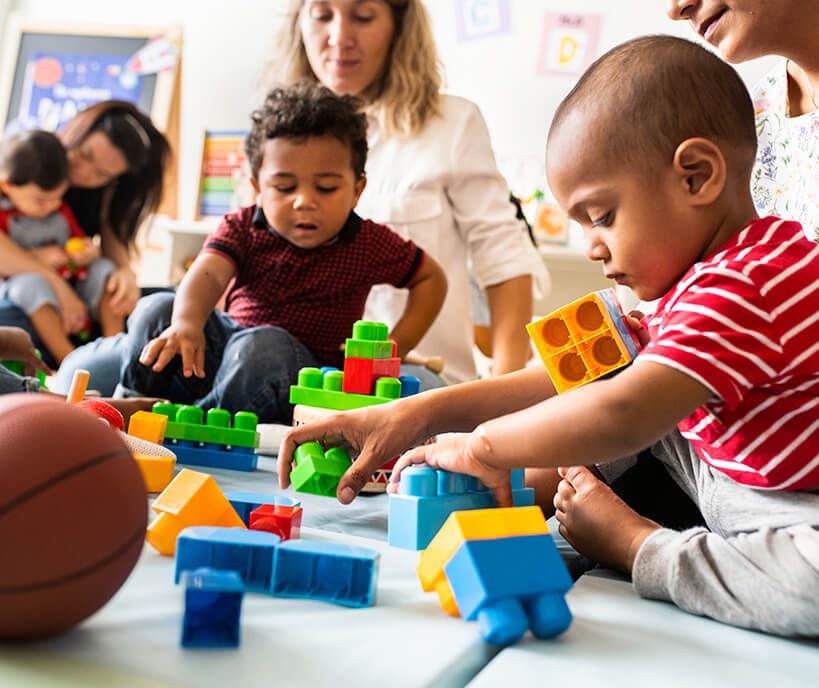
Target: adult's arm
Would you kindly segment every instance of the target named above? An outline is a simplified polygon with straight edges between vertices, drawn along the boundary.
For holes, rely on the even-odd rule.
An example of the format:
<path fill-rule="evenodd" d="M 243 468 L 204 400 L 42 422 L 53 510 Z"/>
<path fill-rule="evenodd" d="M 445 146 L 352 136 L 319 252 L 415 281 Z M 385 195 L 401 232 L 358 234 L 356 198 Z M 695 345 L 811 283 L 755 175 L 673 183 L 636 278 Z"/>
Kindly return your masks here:
<path fill-rule="evenodd" d="M 530 344 L 525 325 L 531 320 L 533 309 L 532 286 L 532 275 L 522 275 L 486 288 L 486 292 L 490 315 L 492 342 L 492 374 L 498 375 L 523 368 L 529 356 Z"/>

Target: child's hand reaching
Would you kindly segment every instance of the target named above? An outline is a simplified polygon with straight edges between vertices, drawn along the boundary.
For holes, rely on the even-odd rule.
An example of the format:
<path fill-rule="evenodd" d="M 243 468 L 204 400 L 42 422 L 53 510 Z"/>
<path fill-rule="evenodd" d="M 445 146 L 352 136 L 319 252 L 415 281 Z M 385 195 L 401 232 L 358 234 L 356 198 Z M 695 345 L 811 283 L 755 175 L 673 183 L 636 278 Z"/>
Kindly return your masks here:
<path fill-rule="evenodd" d="M 142 350 L 139 361 L 144 365 L 151 366 L 154 372 L 161 372 L 178 353 L 181 357 L 184 378 L 194 375 L 200 378 L 205 378 L 205 340 L 202 328 L 191 326 L 183 322 L 174 322 L 159 335 L 149 342 Z"/>
<path fill-rule="evenodd" d="M 33 376 L 38 369 L 49 376 L 53 372 L 37 355 L 30 336 L 25 330 L 15 327 L 0 327 L 0 359 L 23 362 L 23 372 L 24 376 Z"/>
<path fill-rule="evenodd" d="M 67 253 L 68 258 L 76 265 L 80 267 L 86 267 L 93 261 L 100 257 L 100 250 L 91 238 L 78 238 Z"/>
<path fill-rule="evenodd" d="M 419 464 L 425 464 L 432 468 L 467 474 L 477 478 L 493 491 L 498 507 L 513 507 L 509 469 L 490 466 L 475 457 L 473 451 L 474 443 L 481 441 L 481 437 L 473 433 L 446 438 L 434 443 L 417 447 L 402 455 L 393 469 L 388 490 L 391 494 L 398 492 L 401 471 L 408 466 Z"/>

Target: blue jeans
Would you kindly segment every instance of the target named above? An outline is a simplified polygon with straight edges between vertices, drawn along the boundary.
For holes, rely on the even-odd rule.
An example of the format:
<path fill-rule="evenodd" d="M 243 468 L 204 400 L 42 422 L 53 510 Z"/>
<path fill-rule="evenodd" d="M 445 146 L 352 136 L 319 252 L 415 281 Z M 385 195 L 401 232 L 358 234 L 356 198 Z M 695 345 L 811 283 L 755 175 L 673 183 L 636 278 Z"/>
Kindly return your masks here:
<path fill-rule="evenodd" d="M 146 344 L 170 325 L 174 294 L 160 293 L 141 299 L 128 322 L 128 333 L 121 344 L 122 352 L 121 384 L 129 392 L 166 398 L 175 403 L 195 404 L 204 408 L 222 408 L 234 413 L 241 410 L 252 411 L 258 415 L 261 422 L 291 423 L 292 408 L 289 402 L 289 387 L 297 382 L 299 368 L 318 365 L 309 350 L 282 328 L 270 326 L 244 327 L 225 314 L 213 312 L 205 324 L 205 376 L 185 378 L 182 373 L 181 358 L 177 355 L 159 374 L 139 362 L 140 353 Z"/>
<path fill-rule="evenodd" d="M 69 390 L 74 372 L 78 369 L 88 370 L 90 374 L 88 388 L 99 391 L 104 397 L 112 396 L 120 378 L 123 345 L 127 337 L 124 332 L 110 337 L 101 337 L 75 349 L 64 359 L 56 375 L 49 384 L 50 389 L 58 393 L 67 394 Z"/>

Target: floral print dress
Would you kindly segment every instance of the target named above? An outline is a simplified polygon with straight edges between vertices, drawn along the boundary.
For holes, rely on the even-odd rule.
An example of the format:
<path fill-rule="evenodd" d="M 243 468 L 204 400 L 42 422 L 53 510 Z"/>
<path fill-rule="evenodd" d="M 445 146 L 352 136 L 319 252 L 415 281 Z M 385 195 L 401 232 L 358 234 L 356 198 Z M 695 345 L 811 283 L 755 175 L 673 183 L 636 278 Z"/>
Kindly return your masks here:
<path fill-rule="evenodd" d="M 787 63 L 784 59 L 757 85 L 752 94 L 756 117 L 758 140 L 757 160 L 752 175 L 752 194 L 760 216 L 772 215 L 799 221 L 808 237 L 819 242 L 819 109 L 793 118 L 786 116 L 788 86 Z"/>

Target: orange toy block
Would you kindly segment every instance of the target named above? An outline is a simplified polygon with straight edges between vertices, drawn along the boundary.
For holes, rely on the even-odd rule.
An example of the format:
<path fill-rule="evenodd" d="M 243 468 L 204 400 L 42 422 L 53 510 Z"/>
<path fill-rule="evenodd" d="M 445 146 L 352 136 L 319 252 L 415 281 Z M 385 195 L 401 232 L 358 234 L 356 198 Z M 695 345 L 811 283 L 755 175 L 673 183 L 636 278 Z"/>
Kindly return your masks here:
<path fill-rule="evenodd" d="M 558 393 L 563 392 L 601 377 L 630 363 L 639 354 L 639 343 L 627 324 L 613 289 L 606 289 L 589 294 L 526 326 L 530 336 Z"/>
<path fill-rule="evenodd" d="M 128 434 L 156 444 L 162 444 L 164 439 L 168 421 L 168 417 L 165 415 L 144 411 L 138 411 L 131 416 L 128 428 Z"/>
<path fill-rule="evenodd" d="M 175 553 L 176 541 L 179 534 L 185 527 L 201 525 L 246 528 L 244 523 L 225 497 L 212 476 L 184 468 L 156 499 L 151 508 L 159 515 L 148 525 L 146 540 L 163 555 L 171 556 Z"/>
<path fill-rule="evenodd" d="M 417 571 L 424 592 L 437 591 L 442 609 L 454 617 L 460 615 L 444 571 L 444 566 L 464 541 L 490 539 L 517 536 L 548 534 L 549 530 L 541 509 L 536 506 L 523 507 L 497 508 L 453 512 L 420 556 Z"/>
<path fill-rule="evenodd" d="M 167 487 L 173 478 L 173 472 L 176 462 L 174 458 L 169 456 L 156 456 L 143 454 L 135 452 L 133 456 L 139 467 L 145 483 L 147 492 L 155 493 L 160 492 Z"/>

